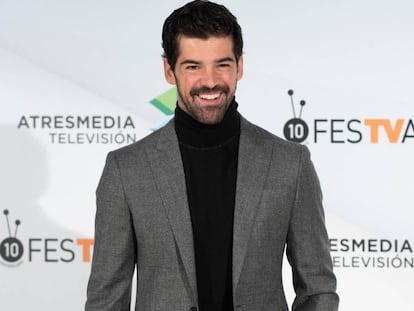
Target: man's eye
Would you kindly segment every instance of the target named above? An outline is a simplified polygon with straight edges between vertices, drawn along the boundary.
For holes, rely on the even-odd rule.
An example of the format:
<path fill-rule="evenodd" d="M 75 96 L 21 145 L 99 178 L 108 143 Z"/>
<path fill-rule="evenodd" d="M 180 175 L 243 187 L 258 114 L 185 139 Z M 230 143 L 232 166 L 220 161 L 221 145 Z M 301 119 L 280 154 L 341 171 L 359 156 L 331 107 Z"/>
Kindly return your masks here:
<path fill-rule="evenodd" d="M 219 67 L 222 68 L 226 68 L 230 67 L 230 64 L 228 63 L 223 63 L 219 64 Z"/>
<path fill-rule="evenodd" d="M 199 67 L 200 66 L 194 65 L 190 65 L 185 68 L 188 70 L 197 70 Z"/>

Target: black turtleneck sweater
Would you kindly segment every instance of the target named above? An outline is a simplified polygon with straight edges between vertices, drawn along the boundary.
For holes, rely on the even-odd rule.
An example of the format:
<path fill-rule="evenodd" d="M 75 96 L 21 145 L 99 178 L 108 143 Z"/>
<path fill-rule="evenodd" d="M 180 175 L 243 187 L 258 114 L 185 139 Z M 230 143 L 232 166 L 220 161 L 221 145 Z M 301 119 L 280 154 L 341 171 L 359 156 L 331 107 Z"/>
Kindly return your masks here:
<path fill-rule="evenodd" d="M 193 232 L 199 307 L 199 311 L 233 311 L 232 278 L 232 259 L 233 225 L 237 171 L 237 165 L 240 129 L 240 116 L 237 110 L 237 103 L 233 100 L 221 123 L 212 125 L 202 124 L 194 119 L 177 106 L 175 113 L 175 128 L 178 138 L 183 164 Z"/>

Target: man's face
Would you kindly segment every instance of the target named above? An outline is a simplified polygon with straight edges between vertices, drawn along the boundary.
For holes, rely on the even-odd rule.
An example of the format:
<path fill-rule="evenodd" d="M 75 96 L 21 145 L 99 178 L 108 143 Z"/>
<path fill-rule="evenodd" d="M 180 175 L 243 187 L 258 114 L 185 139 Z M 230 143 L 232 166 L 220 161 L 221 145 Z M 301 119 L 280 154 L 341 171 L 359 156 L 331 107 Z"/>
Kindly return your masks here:
<path fill-rule="evenodd" d="M 237 81 L 241 79 L 243 72 L 243 63 L 242 56 L 237 62 L 233 50 L 233 42 L 231 37 L 211 37 L 207 39 L 202 39 L 183 36 L 179 36 L 178 41 L 179 53 L 174 70 L 164 58 L 164 71 L 167 82 L 177 86 L 178 94 L 178 106 L 195 119 L 202 123 L 209 124 L 214 124 L 218 123 L 222 120 L 227 109 L 231 103 L 236 91 Z"/>

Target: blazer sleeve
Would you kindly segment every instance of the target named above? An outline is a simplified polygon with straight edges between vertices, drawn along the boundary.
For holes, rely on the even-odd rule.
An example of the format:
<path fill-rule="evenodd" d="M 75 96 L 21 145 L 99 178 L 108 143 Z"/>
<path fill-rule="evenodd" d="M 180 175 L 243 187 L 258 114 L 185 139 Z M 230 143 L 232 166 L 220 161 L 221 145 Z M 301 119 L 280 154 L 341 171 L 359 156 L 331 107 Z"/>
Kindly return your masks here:
<path fill-rule="evenodd" d="M 87 292 L 87 299 L 85 307 L 85 311 L 93 311 L 120 310 L 125 311 L 130 310 L 131 286 L 136 260 L 136 246 L 134 233 L 131 216 L 125 196 L 122 180 L 121 173 L 114 153 L 109 153 L 106 162 L 105 167 L 96 192 L 96 200 L 97 206 L 95 224 L 95 236 L 92 266 Z"/>
<path fill-rule="evenodd" d="M 296 293 L 296 297 L 293 303 L 292 311 L 334 311 L 338 309 L 339 298 L 336 292 L 336 280 L 333 271 L 329 248 L 329 242 L 327 232 L 325 225 L 324 214 L 322 203 L 322 195 L 318 178 L 310 158 L 310 154 L 307 148 L 302 146 L 301 157 L 297 177 L 297 184 L 295 198 L 290 221 L 287 242 L 287 257 L 292 268 L 294 288 Z"/>

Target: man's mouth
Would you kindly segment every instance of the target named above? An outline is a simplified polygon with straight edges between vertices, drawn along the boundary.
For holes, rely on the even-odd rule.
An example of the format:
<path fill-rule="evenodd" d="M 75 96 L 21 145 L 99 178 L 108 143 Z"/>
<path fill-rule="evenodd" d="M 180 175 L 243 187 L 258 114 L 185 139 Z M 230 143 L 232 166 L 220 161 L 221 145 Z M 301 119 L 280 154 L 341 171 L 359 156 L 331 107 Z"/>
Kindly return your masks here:
<path fill-rule="evenodd" d="M 229 88 L 225 85 L 218 85 L 212 88 L 202 87 L 198 88 L 194 88 L 190 91 L 190 95 L 194 97 L 198 97 L 200 101 L 204 102 L 204 104 L 214 104 L 218 101 L 222 100 L 222 97 L 229 93 Z"/>
<path fill-rule="evenodd" d="M 217 99 L 220 95 L 220 93 L 215 93 L 213 94 L 200 94 L 198 95 L 201 99 L 206 100 L 213 100 Z"/>

